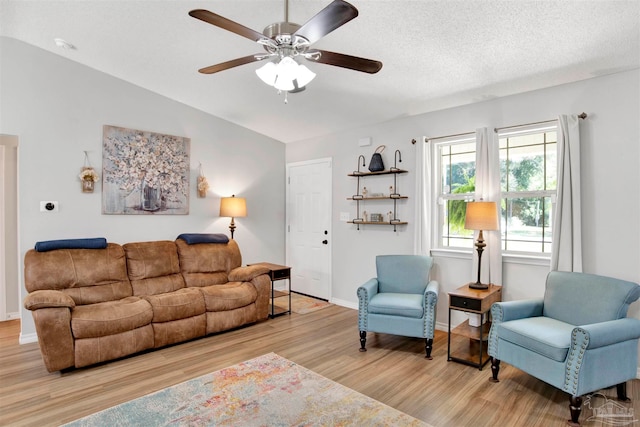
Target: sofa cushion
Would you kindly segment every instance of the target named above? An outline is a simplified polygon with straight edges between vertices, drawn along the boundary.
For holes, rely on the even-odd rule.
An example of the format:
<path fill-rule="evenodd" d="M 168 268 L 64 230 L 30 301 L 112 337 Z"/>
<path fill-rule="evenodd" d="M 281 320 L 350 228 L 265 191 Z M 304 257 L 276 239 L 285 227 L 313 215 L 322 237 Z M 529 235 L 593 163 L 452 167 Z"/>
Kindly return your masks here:
<path fill-rule="evenodd" d="M 255 302 L 257 297 L 257 292 L 255 286 L 250 283 L 244 282 L 229 282 L 228 284 L 222 285 L 215 285 L 200 288 L 204 296 L 206 309 L 208 312 L 232 310 L 238 308 L 243 307 Z"/>
<path fill-rule="evenodd" d="M 70 296 L 76 304 L 81 305 L 121 299 L 132 295 L 132 289 L 127 274 L 127 267 L 123 247 L 114 243 L 109 243 L 105 249 L 61 249 L 44 252 L 38 252 L 32 249 L 25 254 L 24 267 L 25 286 L 28 292 L 33 292 L 37 290 L 59 290 Z"/>
<path fill-rule="evenodd" d="M 222 243 L 214 244 L 207 243 L 193 244 L 189 245 L 183 239 L 178 239 L 175 243 L 178 251 L 180 263 L 180 267 L 187 287 L 199 287 L 225 283 L 229 282 L 228 273 L 232 270 L 241 266 L 242 262 L 242 258 L 237 244 L 234 240 L 230 240 L 227 244 Z"/>
<path fill-rule="evenodd" d="M 126 243 L 123 247 L 126 254 L 128 273 L 133 290 L 133 295 L 139 296 L 144 295 L 152 295 L 170 292 L 186 287 L 181 274 L 178 255 L 175 243 L 171 241 L 152 241 L 148 242 Z"/>
<path fill-rule="evenodd" d="M 205 305 L 203 296 L 199 289 L 191 288 L 184 288 L 173 292 L 155 295 L 144 296 L 143 298 L 149 302 L 153 309 L 153 323 L 172 321 L 205 314 Z"/>
<path fill-rule="evenodd" d="M 536 317 L 508 321 L 497 325 L 498 329 L 498 336 L 503 339 L 524 348 L 560 362 L 565 361 L 571 341 L 571 334 L 575 326 L 548 317 L 540 316 Z"/>
<path fill-rule="evenodd" d="M 116 334 L 135 329 L 151 323 L 153 316 L 153 311 L 150 303 L 143 299 L 136 297 L 128 297 L 120 300 L 87 305 L 77 306 L 72 312 L 71 323 L 71 327 L 73 335 L 76 339 L 99 337 Z"/>
<path fill-rule="evenodd" d="M 368 312 L 372 314 L 400 315 L 404 317 L 421 318 L 423 314 L 423 296 L 418 294 L 389 293 L 375 294 L 371 299 L 368 305 Z"/>

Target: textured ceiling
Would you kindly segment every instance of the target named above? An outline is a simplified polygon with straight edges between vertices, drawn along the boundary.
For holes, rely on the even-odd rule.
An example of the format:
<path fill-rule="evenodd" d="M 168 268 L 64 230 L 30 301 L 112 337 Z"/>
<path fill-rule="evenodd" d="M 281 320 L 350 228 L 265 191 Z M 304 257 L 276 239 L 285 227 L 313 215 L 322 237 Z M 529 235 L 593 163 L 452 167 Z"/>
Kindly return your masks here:
<path fill-rule="evenodd" d="M 640 1 L 403 1 L 352 0 L 360 15 L 314 44 L 316 48 L 379 60 L 385 64 L 379 73 L 372 75 L 306 61 L 306 65 L 318 75 L 303 93 L 289 95 L 289 103 L 257 78 L 254 71 L 262 64 L 250 64 L 208 76 L 196 72 L 199 68 L 264 51 L 254 42 L 187 16 L 190 10 L 202 7 L 260 32 L 270 23 L 284 21 L 284 1 L 259 0 L 161 1 L 148 0 L 36 1 L 0 0 L 0 35 L 15 38 L 50 51 L 286 143 L 326 135 L 333 132 L 478 101 L 542 88 L 640 67 Z M 329 0 L 289 0 L 289 21 L 302 24 L 329 4 Z M 63 38 L 77 47 L 71 51 L 57 48 L 53 38 Z"/>

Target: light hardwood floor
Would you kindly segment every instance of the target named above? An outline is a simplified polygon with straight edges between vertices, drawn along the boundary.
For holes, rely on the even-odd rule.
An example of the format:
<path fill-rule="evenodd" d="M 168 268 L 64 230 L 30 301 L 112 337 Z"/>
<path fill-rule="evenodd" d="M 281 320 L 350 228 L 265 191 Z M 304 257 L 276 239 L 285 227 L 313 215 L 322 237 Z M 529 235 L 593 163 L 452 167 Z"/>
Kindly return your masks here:
<path fill-rule="evenodd" d="M 447 362 L 447 334 L 438 330 L 434 343 L 433 360 L 424 359 L 423 340 L 369 333 L 366 353 L 358 351 L 357 311 L 337 306 L 331 307 L 308 314 L 283 316 L 243 328 L 88 368 L 71 370 L 60 373 L 48 373 L 43 365 L 37 344 L 18 345 L 19 321 L 0 322 L 0 426 L 52 426 L 61 424 L 126 401 L 269 352 L 274 352 L 324 376 L 435 426 L 563 426 L 569 417 L 568 395 L 504 363 L 501 367 L 500 383 L 489 383 L 490 365 L 481 370 L 454 362 Z M 627 382 L 627 390 L 634 403 L 626 404 L 640 417 L 640 380 Z M 584 407 L 580 421 L 586 426 L 606 426 L 602 418 L 591 421 L 587 420 L 595 411 Z M 610 398 L 615 398 L 615 388 L 603 391 Z"/>

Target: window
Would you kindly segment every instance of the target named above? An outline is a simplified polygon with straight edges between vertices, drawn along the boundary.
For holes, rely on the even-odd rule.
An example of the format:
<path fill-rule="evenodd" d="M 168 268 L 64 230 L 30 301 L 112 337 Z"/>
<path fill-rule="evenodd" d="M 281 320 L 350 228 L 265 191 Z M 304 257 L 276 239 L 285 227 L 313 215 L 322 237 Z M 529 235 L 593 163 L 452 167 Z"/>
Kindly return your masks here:
<path fill-rule="evenodd" d="M 502 130 L 497 134 L 500 164 L 502 250 L 506 252 L 528 254 L 549 254 L 551 250 L 553 209 L 555 201 L 557 178 L 557 147 L 556 126 L 555 122 L 545 125 L 514 127 Z M 475 133 L 455 137 L 431 139 L 432 148 L 434 191 L 438 196 L 434 204 L 434 218 L 437 217 L 437 229 L 434 234 L 436 241 L 435 248 L 473 248 L 473 231 L 464 229 L 467 202 L 475 199 L 476 148 Z"/>
<path fill-rule="evenodd" d="M 467 201 L 473 200 L 475 187 L 476 146 L 474 133 L 453 139 L 442 139 L 434 140 L 434 153 L 433 157 L 435 161 L 434 170 L 438 175 L 435 181 L 438 186 L 437 194 L 438 194 L 436 211 L 438 219 L 438 242 L 437 247 L 444 248 L 460 247 L 467 248 L 473 248 L 473 231 L 464 228 Z"/>
<path fill-rule="evenodd" d="M 508 133 L 499 133 L 499 142 L 501 177 L 502 250 L 533 253 L 551 253 L 552 211 L 555 201 L 557 178 L 557 148 L 556 125 L 544 128 L 515 130 L 511 128 Z"/>

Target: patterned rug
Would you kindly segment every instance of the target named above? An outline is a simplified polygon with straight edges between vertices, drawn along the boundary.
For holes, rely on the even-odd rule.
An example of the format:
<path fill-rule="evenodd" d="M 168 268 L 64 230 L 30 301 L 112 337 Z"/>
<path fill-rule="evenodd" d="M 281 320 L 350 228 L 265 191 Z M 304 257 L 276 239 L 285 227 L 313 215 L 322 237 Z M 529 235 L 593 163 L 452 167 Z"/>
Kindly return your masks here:
<path fill-rule="evenodd" d="M 319 310 L 323 308 L 331 306 L 332 304 L 326 301 L 304 295 L 292 292 L 291 297 L 292 312 L 300 314 L 304 314 Z M 288 302 L 287 298 L 284 297 L 275 299 L 275 305 L 286 309 Z"/>
<path fill-rule="evenodd" d="M 182 383 L 116 406 L 80 419 L 65 426 L 237 426 L 429 426 L 421 421 L 319 375 L 273 353 L 270 353 L 256 358 Z"/>

